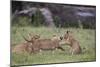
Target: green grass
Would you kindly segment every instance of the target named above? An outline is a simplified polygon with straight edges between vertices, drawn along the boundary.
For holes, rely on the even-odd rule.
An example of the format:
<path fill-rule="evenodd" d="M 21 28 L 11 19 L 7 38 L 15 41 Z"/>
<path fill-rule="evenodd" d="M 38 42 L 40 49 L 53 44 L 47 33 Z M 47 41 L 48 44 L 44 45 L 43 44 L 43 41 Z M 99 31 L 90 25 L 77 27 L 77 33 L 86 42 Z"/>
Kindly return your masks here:
<path fill-rule="evenodd" d="M 12 27 L 11 30 L 11 46 L 15 46 L 15 45 L 26 41 L 22 38 L 21 34 L 22 35 L 25 35 L 27 38 L 27 34 L 31 32 L 35 34 L 39 34 L 41 37 L 42 38 L 51 38 L 53 34 L 62 35 L 63 35 L 66 30 L 71 30 L 73 33 L 76 39 L 80 42 L 80 46 L 86 49 L 83 49 L 83 53 L 78 55 L 72 55 L 69 53 L 70 47 L 66 45 L 61 46 L 65 49 L 67 50 L 64 52 L 63 52 L 59 50 L 55 50 L 55 52 L 53 55 L 51 51 L 43 51 L 42 54 L 38 53 L 39 54 L 33 54 L 29 55 L 28 53 L 21 54 L 17 54 L 13 53 L 12 56 L 11 61 L 12 65 L 19 65 L 34 64 L 40 64 L 53 63 L 72 62 L 87 61 L 94 61 L 96 60 L 95 51 L 96 48 L 95 47 L 96 43 L 95 45 L 95 30 L 91 29 L 83 29 L 73 28 L 75 29 L 71 28 L 63 28 L 59 29 L 55 28 L 37 27 Z M 24 29 L 25 31 L 22 30 Z"/>

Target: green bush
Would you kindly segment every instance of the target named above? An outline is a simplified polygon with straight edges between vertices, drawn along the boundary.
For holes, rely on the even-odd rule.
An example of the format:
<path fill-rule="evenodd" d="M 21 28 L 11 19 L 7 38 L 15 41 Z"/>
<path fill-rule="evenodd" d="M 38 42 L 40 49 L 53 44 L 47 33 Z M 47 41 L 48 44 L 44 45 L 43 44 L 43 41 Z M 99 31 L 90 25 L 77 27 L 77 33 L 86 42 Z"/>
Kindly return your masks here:
<path fill-rule="evenodd" d="M 24 26 L 31 25 L 31 24 L 28 17 L 26 16 L 21 16 L 17 17 L 13 22 L 12 20 L 12 26 Z"/>
<path fill-rule="evenodd" d="M 33 18 L 31 19 L 33 19 L 32 24 L 32 25 L 37 27 L 38 26 L 43 26 L 44 24 L 44 20 L 43 16 L 39 10 L 38 9 L 36 13 L 35 13 Z"/>

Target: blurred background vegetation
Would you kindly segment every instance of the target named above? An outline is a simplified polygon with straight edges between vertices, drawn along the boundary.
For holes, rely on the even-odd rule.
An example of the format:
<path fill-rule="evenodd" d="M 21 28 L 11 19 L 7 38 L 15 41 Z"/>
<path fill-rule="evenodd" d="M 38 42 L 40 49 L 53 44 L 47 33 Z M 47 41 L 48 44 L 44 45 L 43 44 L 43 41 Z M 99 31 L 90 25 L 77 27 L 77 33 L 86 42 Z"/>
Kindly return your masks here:
<path fill-rule="evenodd" d="M 94 6 L 81 6 L 69 5 L 59 4 L 45 3 L 41 3 L 33 2 L 35 3 L 29 2 L 27 2 L 23 1 L 25 2 L 19 1 L 12 1 L 11 5 L 12 5 L 11 19 L 12 23 L 11 21 L 12 26 L 34 26 L 32 27 L 36 26 L 34 27 L 43 26 L 48 26 L 52 27 L 53 26 L 58 27 L 69 28 L 67 27 L 79 28 L 94 29 L 96 28 L 96 7 Z M 44 11 L 44 13 L 42 9 L 45 8 Z"/>

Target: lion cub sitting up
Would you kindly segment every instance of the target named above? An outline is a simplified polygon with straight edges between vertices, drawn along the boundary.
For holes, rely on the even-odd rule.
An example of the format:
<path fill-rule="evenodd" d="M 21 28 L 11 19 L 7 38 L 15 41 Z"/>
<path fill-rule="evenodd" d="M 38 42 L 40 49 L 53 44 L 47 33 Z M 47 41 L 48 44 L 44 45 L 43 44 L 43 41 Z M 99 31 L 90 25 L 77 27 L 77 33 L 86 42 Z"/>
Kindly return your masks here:
<path fill-rule="evenodd" d="M 79 42 L 73 37 L 72 32 L 68 31 L 64 34 L 63 38 L 66 44 L 68 44 L 71 48 L 71 54 L 77 54 L 81 53 L 82 50 L 81 49 Z"/>

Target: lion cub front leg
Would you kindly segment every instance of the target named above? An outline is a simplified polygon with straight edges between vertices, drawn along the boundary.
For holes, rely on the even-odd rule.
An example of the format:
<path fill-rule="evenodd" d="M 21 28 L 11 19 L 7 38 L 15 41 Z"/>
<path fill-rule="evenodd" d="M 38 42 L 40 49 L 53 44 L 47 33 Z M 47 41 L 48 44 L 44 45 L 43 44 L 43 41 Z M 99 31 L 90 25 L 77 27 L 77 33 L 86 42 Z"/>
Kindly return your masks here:
<path fill-rule="evenodd" d="M 70 50 L 70 54 L 73 55 L 74 55 L 74 49 L 71 48 Z"/>

